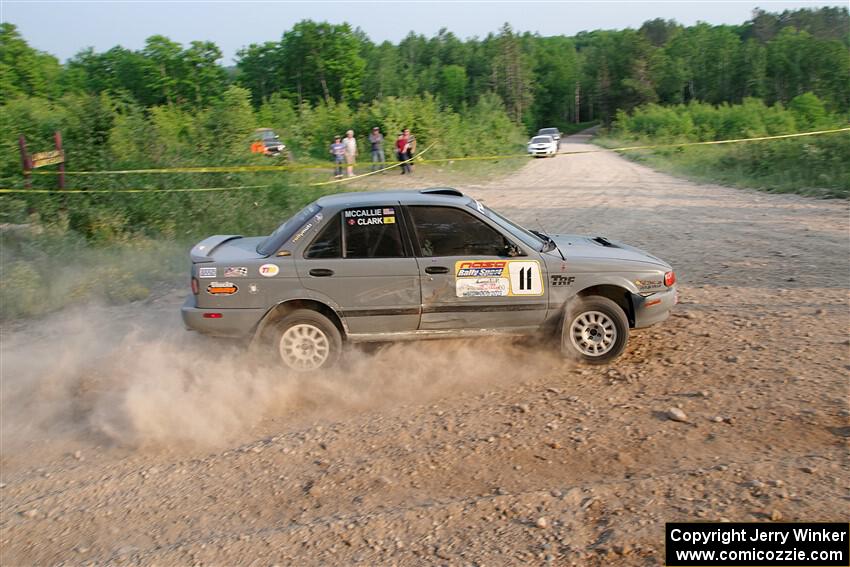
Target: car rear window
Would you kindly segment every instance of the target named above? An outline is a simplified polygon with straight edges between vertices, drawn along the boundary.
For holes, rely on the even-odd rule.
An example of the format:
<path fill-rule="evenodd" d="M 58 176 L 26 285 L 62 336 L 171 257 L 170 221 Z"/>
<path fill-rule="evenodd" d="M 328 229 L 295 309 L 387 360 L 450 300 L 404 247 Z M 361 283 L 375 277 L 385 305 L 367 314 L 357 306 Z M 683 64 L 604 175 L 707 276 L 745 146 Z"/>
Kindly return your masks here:
<path fill-rule="evenodd" d="M 283 223 L 270 235 L 258 245 L 256 250 L 260 254 L 267 256 L 277 252 L 289 238 L 293 236 L 310 218 L 318 214 L 323 209 L 315 203 L 311 203 L 288 220 Z"/>

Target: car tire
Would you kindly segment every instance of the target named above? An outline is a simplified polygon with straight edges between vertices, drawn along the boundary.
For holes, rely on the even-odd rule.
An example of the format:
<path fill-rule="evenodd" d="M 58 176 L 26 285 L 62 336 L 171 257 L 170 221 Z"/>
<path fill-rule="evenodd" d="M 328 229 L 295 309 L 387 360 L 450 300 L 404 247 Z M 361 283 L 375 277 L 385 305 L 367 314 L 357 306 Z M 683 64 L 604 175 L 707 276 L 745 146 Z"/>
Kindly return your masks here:
<path fill-rule="evenodd" d="M 628 341 L 629 329 L 628 321 L 623 309 L 612 300 L 599 296 L 590 296 L 575 298 L 568 306 L 562 323 L 561 350 L 564 355 L 575 361 L 590 364 L 606 364 L 622 354 Z"/>
<path fill-rule="evenodd" d="M 339 360 L 342 350 L 342 335 L 334 323 L 323 314 L 309 309 L 298 309 L 286 315 L 276 324 L 273 345 L 281 362 L 290 369 L 299 372 L 306 372 L 329 368 Z"/>

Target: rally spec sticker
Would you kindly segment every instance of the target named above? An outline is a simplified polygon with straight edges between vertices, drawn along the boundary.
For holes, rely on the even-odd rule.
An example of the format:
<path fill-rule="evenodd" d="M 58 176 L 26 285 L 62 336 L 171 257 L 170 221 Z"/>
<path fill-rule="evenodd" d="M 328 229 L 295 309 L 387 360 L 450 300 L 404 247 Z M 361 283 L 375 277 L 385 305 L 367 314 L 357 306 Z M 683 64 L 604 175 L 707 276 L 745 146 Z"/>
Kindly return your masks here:
<path fill-rule="evenodd" d="M 247 267 L 225 267 L 223 277 L 227 278 L 232 277 L 246 277 L 248 271 Z"/>
<path fill-rule="evenodd" d="M 353 209 L 344 211 L 344 217 L 348 226 L 369 226 L 395 224 L 396 220 L 395 211 L 391 206 L 386 208 L 375 208 Z"/>
<path fill-rule="evenodd" d="M 279 272 L 279 267 L 274 264 L 263 264 L 259 269 L 259 275 L 266 277 L 272 277 L 276 276 Z"/>
<path fill-rule="evenodd" d="M 313 223 L 309 222 L 311 223 L 307 223 L 290 241 L 294 243 L 298 241 L 313 227 Z"/>
<path fill-rule="evenodd" d="M 230 282 L 211 282 L 206 289 L 207 293 L 211 295 L 232 295 L 238 292 L 238 286 Z"/>
<path fill-rule="evenodd" d="M 199 267 L 198 272 L 198 278 L 217 278 L 217 267 Z"/>
<path fill-rule="evenodd" d="M 456 262 L 455 268 L 457 297 L 533 296 L 543 295 L 543 285 L 541 268 L 539 262 L 523 260 L 486 260 L 482 261 L 469 260 Z"/>

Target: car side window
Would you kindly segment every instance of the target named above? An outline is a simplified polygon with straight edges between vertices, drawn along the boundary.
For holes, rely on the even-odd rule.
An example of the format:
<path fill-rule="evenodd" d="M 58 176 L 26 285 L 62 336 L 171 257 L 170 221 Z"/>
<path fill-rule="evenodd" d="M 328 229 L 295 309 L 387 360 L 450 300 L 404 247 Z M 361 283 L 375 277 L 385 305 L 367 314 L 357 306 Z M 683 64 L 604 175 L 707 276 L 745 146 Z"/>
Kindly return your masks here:
<path fill-rule="evenodd" d="M 345 235 L 345 258 L 385 258 L 404 257 L 405 253 L 397 217 L 396 207 L 363 207 L 344 210 L 343 215 Z"/>
<path fill-rule="evenodd" d="M 341 258 L 341 232 L 339 215 L 335 215 L 319 233 L 311 243 L 305 252 L 304 257 L 309 259 L 332 258 Z"/>
<path fill-rule="evenodd" d="M 413 221 L 415 235 L 418 241 L 422 256 L 428 257 L 447 256 L 507 256 L 509 243 L 503 235 L 468 212 L 452 207 L 426 206 L 411 206 L 409 210 Z"/>

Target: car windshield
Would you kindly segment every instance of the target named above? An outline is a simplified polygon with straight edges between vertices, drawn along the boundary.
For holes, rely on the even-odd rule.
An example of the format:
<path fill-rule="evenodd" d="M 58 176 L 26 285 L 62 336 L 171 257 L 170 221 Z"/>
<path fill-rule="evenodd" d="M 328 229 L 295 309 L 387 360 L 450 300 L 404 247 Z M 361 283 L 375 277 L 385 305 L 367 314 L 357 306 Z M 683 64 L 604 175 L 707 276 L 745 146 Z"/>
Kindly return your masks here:
<path fill-rule="evenodd" d="M 476 210 L 481 213 L 527 245 L 532 247 L 538 251 L 543 251 L 547 244 L 547 242 L 523 227 L 506 218 L 492 210 L 486 207 L 477 200 L 471 200 L 467 206 Z"/>
<path fill-rule="evenodd" d="M 257 252 L 265 256 L 275 253 L 283 244 L 287 240 L 310 218 L 321 211 L 321 207 L 315 203 L 311 203 L 288 220 L 283 223 L 270 235 L 257 246 Z"/>
<path fill-rule="evenodd" d="M 557 134 L 558 132 L 557 128 L 544 128 L 546 129 L 542 129 L 537 133 L 542 134 L 546 134 L 548 135 L 553 134 Z"/>
<path fill-rule="evenodd" d="M 531 143 L 548 143 L 552 142 L 552 138 L 548 136 L 537 136 L 539 137 L 534 137 L 531 141 Z"/>

